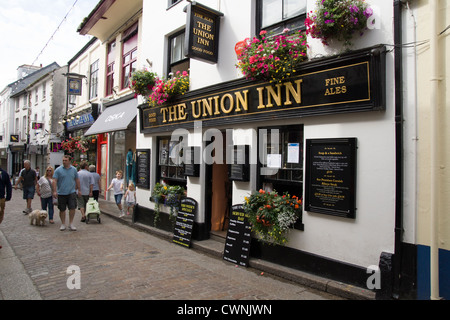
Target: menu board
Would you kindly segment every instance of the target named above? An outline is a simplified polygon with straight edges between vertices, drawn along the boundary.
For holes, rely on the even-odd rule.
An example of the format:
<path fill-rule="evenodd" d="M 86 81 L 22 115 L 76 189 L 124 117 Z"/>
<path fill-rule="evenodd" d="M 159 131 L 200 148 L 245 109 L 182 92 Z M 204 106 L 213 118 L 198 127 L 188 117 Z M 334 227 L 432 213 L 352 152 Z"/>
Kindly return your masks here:
<path fill-rule="evenodd" d="M 182 198 L 180 202 L 180 209 L 179 209 L 174 229 L 173 242 L 182 246 L 189 248 L 190 246 L 195 215 L 196 215 L 198 206 L 196 200 L 189 198 Z"/>
<path fill-rule="evenodd" d="M 335 139 L 315 139 L 307 140 L 306 163 L 305 211 L 308 211 L 350 218 L 355 218 L 356 180 L 356 138 L 339 138 Z"/>
<path fill-rule="evenodd" d="M 223 259 L 236 264 L 247 267 L 248 265 L 250 252 L 251 232 L 251 226 L 248 220 L 248 215 L 244 211 L 242 203 L 231 207 L 231 214 L 229 222 L 229 227 L 226 239 Z"/>
<path fill-rule="evenodd" d="M 149 149 L 137 149 L 136 152 L 137 177 L 136 186 L 141 187 L 139 188 L 149 189 L 150 187 L 150 154 L 151 150 Z"/>

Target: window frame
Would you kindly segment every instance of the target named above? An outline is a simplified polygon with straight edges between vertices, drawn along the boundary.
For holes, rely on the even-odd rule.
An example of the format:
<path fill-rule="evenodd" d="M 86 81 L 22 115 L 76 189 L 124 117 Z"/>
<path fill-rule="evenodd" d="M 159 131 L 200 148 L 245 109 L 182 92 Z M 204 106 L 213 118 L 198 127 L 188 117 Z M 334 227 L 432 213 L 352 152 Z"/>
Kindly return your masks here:
<path fill-rule="evenodd" d="M 282 18 L 282 20 L 276 23 L 270 25 L 263 28 L 262 25 L 263 19 L 262 14 L 263 16 L 263 0 L 258 0 L 256 7 L 256 33 L 259 34 L 261 30 L 265 30 L 271 35 L 276 35 L 281 34 L 284 29 L 288 27 L 288 25 L 296 22 L 296 21 L 300 22 L 300 30 L 305 31 L 306 29 L 305 23 L 307 12 L 307 6 L 305 13 L 289 18 L 285 19 Z M 282 31 L 277 33 L 270 34 L 271 31 L 277 29 Z"/>
<path fill-rule="evenodd" d="M 184 173 L 184 163 L 179 162 L 178 164 L 173 162 L 170 157 L 170 150 L 171 146 L 176 147 L 177 143 L 171 140 L 171 136 L 159 136 L 157 139 L 157 160 L 156 167 L 157 165 L 156 176 L 156 183 L 163 181 L 169 185 L 176 185 L 183 186 L 185 189 L 187 186 L 187 177 Z M 166 154 L 166 160 L 162 159 L 162 154 L 164 150 Z M 174 172 L 175 176 L 169 176 L 170 172 Z M 168 142 L 165 144 L 163 149 L 162 141 Z M 168 170 L 166 174 L 164 170 Z M 181 170 L 181 174 L 179 174 L 179 170 Z"/>
<path fill-rule="evenodd" d="M 90 73 L 89 90 L 89 100 L 93 99 L 97 97 L 98 97 L 98 92 L 99 64 L 99 59 L 98 59 L 90 65 L 90 70 L 89 68 Z"/>
<path fill-rule="evenodd" d="M 114 78 L 115 56 L 114 56 L 117 45 L 115 40 L 114 40 L 107 45 L 107 63 L 106 67 L 105 96 L 107 97 L 112 95 L 114 91 L 113 89 L 114 87 Z"/>
<path fill-rule="evenodd" d="M 121 82 L 120 86 L 121 90 L 125 89 L 129 87 L 129 80 L 133 71 L 136 70 L 137 62 L 138 38 L 138 21 L 129 28 L 123 32 L 122 46 L 121 77 Z"/>
<path fill-rule="evenodd" d="M 172 62 L 172 40 L 180 36 L 181 35 L 185 35 L 186 31 L 187 30 L 183 29 L 173 34 L 168 37 L 168 42 L 167 71 L 167 75 L 171 74 L 171 73 L 175 74 L 177 70 L 178 71 L 182 72 L 183 71 L 187 71 L 188 73 L 190 66 L 190 58 L 186 57 L 184 57 L 174 62 Z M 184 41 L 183 39 L 182 44 L 181 52 L 183 56 L 184 54 Z M 187 63 L 187 68 L 182 65 L 186 65 Z M 179 67 L 179 69 L 176 68 Z"/>

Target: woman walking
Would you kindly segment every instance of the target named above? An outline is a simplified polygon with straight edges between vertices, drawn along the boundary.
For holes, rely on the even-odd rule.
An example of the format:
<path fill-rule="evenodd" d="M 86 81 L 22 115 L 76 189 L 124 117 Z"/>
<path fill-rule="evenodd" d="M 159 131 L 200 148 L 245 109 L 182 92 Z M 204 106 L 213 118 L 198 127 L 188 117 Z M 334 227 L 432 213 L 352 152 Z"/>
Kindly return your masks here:
<path fill-rule="evenodd" d="M 50 165 L 46 170 L 45 174 L 39 180 L 37 184 L 37 193 L 40 197 L 42 210 L 47 210 L 49 218 L 49 222 L 52 224 L 54 223 L 53 219 L 54 209 L 53 197 L 52 186 L 52 179 L 54 171 Z"/>

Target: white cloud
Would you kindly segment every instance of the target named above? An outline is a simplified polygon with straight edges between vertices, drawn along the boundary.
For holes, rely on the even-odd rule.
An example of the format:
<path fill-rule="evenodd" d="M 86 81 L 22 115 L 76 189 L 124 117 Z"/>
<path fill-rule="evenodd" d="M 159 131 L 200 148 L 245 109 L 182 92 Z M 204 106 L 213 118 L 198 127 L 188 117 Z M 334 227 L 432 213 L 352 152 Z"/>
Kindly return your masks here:
<path fill-rule="evenodd" d="M 23 64 L 31 64 L 38 58 L 34 64 L 45 66 L 55 61 L 61 66 L 66 65 L 69 60 L 89 41 L 90 37 L 80 35 L 75 31 L 82 21 L 94 8 L 97 2 L 90 0 L 78 0 L 69 14 L 45 49 L 44 47 L 74 4 L 76 0 L 16 0 L 14 1 L 1 1 L 0 8 L 0 38 L 2 42 L 0 53 L 0 90 L 10 83 L 16 80 L 17 68 Z M 45 50 L 40 54 L 41 49 Z"/>

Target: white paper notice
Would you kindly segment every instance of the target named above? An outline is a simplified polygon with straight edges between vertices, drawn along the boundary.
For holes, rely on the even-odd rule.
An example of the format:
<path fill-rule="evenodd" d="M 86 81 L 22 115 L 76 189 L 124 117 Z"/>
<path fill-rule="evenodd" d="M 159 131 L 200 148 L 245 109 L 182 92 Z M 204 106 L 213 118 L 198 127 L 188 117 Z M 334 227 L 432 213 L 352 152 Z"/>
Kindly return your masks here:
<path fill-rule="evenodd" d="M 299 163 L 299 157 L 300 147 L 299 143 L 289 143 L 288 146 L 288 157 L 287 162 L 290 163 Z"/>
<path fill-rule="evenodd" d="M 281 154 L 267 154 L 267 167 L 272 168 L 281 168 Z"/>

